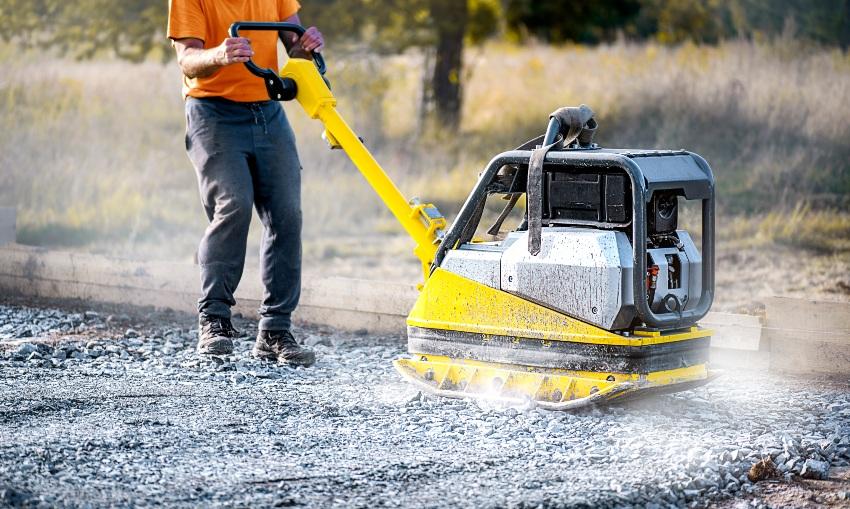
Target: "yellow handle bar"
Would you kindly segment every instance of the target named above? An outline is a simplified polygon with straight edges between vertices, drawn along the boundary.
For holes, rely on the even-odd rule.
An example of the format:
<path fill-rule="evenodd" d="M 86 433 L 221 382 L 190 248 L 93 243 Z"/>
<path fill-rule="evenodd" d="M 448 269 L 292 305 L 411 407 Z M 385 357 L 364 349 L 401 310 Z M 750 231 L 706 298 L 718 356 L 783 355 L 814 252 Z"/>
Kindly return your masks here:
<path fill-rule="evenodd" d="M 414 253 L 422 263 L 424 278 L 428 279 L 439 241 L 446 226 L 446 220 L 432 204 L 424 204 L 415 199 L 408 202 L 352 129 L 348 125 L 336 109 L 336 100 L 328 86 L 312 61 L 291 57 L 281 70 L 280 77 L 293 79 L 297 85 L 296 99 L 311 118 L 320 120 L 325 128 L 325 137 L 332 148 L 342 148 L 373 189 L 416 243 Z"/>

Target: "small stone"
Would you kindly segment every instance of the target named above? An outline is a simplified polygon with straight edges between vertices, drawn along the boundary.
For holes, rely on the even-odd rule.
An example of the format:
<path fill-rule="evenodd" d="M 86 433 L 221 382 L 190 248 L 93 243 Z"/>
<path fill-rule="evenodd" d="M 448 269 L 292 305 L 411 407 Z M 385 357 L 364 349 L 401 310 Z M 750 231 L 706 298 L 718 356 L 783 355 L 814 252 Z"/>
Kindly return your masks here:
<path fill-rule="evenodd" d="M 19 345 L 15 352 L 15 356 L 19 358 L 25 358 L 38 350 L 37 344 L 28 343 L 23 343 Z"/>
<path fill-rule="evenodd" d="M 699 490 L 695 489 L 684 489 L 683 492 L 684 496 L 689 499 L 693 499 L 699 496 L 700 492 Z"/>
<path fill-rule="evenodd" d="M 811 459 L 807 459 L 804 464 L 800 474 L 803 478 L 812 479 L 821 479 L 819 480 L 827 479 L 829 475 L 829 471 L 830 467 L 828 463 L 821 461 Z"/>
<path fill-rule="evenodd" d="M 747 474 L 748 479 L 752 482 L 756 482 L 770 478 L 778 477 L 779 473 L 776 468 L 774 462 L 769 458 L 765 458 L 752 465 Z"/>
<path fill-rule="evenodd" d="M 7 503 L 10 507 L 23 506 L 24 504 L 30 497 L 29 493 L 17 490 L 11 487 L 5 487 L 0 488 L 0 502 L 3 502 L 4 507 Z"/>
<path fill-rule="evenodd" d="M 100 318 L 100 314 L 94 311 L 86 311 L 83 316 L 84 316 L 85 320 L 94 320 Z"/>
<path fill-rule="evenodd" d="M 327 336 L 315 335 L 311 335 L 306 337 L 303 341 L 304 345 L 309 347 L 322 346 L 332 346 L 331 340 Z"/>
<path fill-rule="evenodd" d="M 139 332 L 133 328 L 129 328 L 125 331 L 124 336 L 126 338 L 135 338 L 139 337 Z"/>

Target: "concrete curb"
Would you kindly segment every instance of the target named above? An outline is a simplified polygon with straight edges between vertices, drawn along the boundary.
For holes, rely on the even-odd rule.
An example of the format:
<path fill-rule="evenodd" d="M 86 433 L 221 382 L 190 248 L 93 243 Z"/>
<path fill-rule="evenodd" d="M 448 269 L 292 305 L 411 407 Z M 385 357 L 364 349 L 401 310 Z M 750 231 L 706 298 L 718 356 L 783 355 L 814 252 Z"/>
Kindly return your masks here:
<path fill-rule="evenodd" d="M 196 312 L 199 282 L 197 267 L 189 263 L 132 261 L 96 255 L 57 251 L 12 244 L 0 248 L 0 291 L 21 296 L 88 300 L 96 302 L 145 306 L 191 313 Z M 326 325 L 348 330 L 366 330 L 377 333 L 405 333 L 405 316 L 417 297 L 414 285 L 343 278 L 322 278 L 303 282 L 301 303 L 294 319 L 302 322 Z M 237 305 L 234 311 L 256 318 L 262 292 L 257 271 L 246 270 L 236 294 Z"/>
<path fill-rule="evenodd" d="M 0 247 L 0 291 L 23 296 L 88 300 L 103 303 L 137 305 L 193 313 L 196 309 L 198 285 L 197 267 L 189 263 L 131 261 L 96 255 L 66 252 L 12 244 Z M 727 368 L 770 369 L 787 372 L 815 374 L 850 374 L 850 304 L 801 301 L 796 299 L 773 299 L 767 306 L 767 327 L 763 326 L 758 317 L 725 313 L 709 313 L 700 324 L 715 331 L 712 341 L 712 364 Z M 406 329 L 405 319 L 417 296 L 414 284 L 344 278 L 317 278 L 303 281 L 301 303 L 294 318 L 298 322 L 329 326 L 350 331 L 403 335 Z M 246 270 L 236 295 L 238 302 L 235 311 L 249 317 L 256 317 L 262 291 L 256 271 Z"/>

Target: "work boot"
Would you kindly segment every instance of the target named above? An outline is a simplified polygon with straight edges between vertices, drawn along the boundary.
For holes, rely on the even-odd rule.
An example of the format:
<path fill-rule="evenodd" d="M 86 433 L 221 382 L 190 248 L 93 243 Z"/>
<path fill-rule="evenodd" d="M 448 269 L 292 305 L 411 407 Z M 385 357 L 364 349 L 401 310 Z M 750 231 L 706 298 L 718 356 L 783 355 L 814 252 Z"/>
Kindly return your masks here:
<path fill-rule="evenodd" d="M 201 314 L 199 317 L 199 338 L 196 351 L 200 354 L 213 355 L 227 355 L 233 352 L 233 343 L 232 338 L 238 337 L 239 333 L 235 329 L 228 318 L 209 316 Z"/>
<path fill-rule="evenodd" d="M 315 361 L 315 355 L 313 351 L 298 344 L 292 334 L 289 330 L 277 331 L 267 331 L 261 330 L 258 334 L 256 342 L 251 354 L 256 358 L 266 360 L 275 360 L 280 363 L 295 366 L 310 367 Z"/>

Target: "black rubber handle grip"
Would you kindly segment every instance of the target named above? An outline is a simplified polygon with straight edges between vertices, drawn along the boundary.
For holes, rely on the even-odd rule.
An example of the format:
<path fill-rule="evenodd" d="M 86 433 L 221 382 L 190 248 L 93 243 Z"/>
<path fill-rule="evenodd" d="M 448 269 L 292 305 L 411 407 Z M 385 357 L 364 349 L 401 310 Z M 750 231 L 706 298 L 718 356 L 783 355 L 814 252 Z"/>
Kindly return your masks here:
<path fill-rule="evenodd" d="M 307 31 L 303 26 L 297 24 L 285 22 L 257 22 L 237 21 L 232 24 L 229 29 L 229 33 L 231 37 L 240 37 L 239 32 L 243 30 L 247 31 L 254 30 L 284 32 L 292 32 L 296 34 L 300 37 Z M 245 64 L 249 71 L 258 76 L 262 77 L 266 77 L 269 72 L 275 72 L 270 69 L 263 69 L 256 65 L 252 60 L 248 60 Z M 312 52 L 312 56 L 315 64 L 320 74 L 324 75 L 326 71 L 326 64 L 321 54 L 317 52 Z"/>

